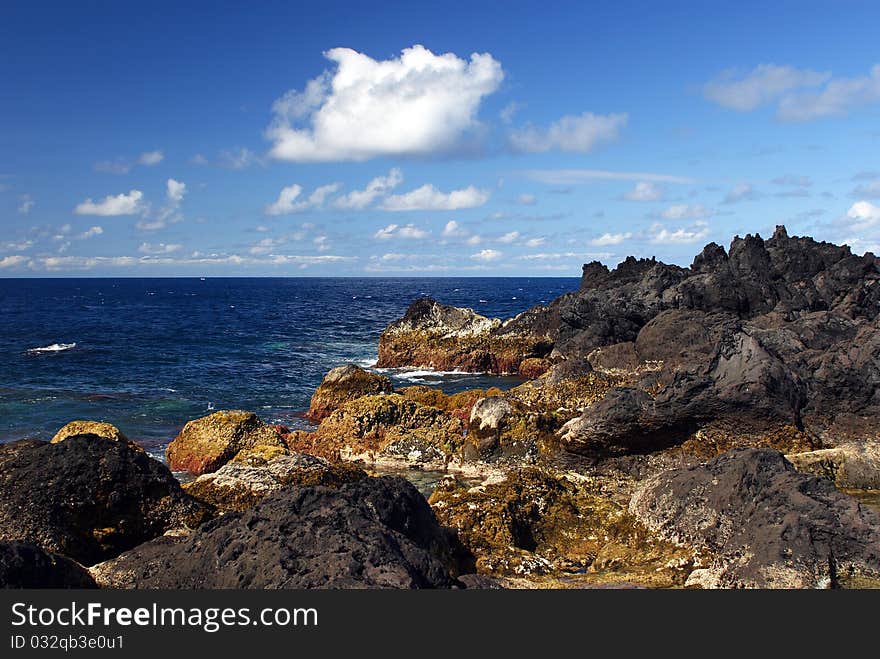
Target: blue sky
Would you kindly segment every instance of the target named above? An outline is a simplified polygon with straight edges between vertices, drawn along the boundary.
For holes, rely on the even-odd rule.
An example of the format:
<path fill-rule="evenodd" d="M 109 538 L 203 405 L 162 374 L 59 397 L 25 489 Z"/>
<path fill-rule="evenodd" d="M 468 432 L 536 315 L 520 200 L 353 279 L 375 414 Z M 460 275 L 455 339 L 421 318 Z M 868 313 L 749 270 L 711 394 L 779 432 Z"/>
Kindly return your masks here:
<path fill-rule="evenodd" d="M 650 256 L 686 265 L 703 244 L 787 224 L 790 232 L 850 244 L 856 252 L 880 251 L 880 7 L 876 2 L 522 3 L 382 3 L 379 8 L 361 3 L 50 3 L 5 2 L 0 31 L 0 276 L 127 276 L 276 275 L 347 276 L 578 275 L 581 263 L 598 259 L 612 266 L 627 255 Z"/>

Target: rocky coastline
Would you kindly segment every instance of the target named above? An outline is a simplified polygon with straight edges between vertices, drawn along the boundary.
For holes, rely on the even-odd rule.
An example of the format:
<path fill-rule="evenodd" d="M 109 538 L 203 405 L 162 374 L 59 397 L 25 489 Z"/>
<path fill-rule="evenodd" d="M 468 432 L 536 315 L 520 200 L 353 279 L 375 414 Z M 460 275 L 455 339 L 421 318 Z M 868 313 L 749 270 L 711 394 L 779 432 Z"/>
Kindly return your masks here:
<path fill-rule="evenodd" d="M 771 238 L 735 237 L 729 248 L 708 244 L 687 268 L 630 257 L 612 270 L 597 262 L 584 265 L 580 289 L 503 321 L 427 298 L 418 299 L 379 337 L 377 369 L 411 367 L 518 375 L 527 381 L 510 389 L 478 389 L 452 394 L 421 385 L 395 389 L 388 376 L 347 363 L 331 370 L 316 389 L 306 416 L 314 425 L 311 432 L 270 425 L 249 411 L 223 410 L 187 423 L 168 446 L 165 466 L 108 423 L 71 421 L 49 442 L 26 440 L 0 445 L 0 587 L 229 588 L 583 588 L 587 587 L 750 588 L 880 588 L 880 513 L 849 494 L 864 491 L 875 502 L 880 480 L 880 266 L 873 254 L 853 255 L 849 248 L 789 235 L 779 226 Z M 393 469 L 441 473 L 439 483 L 425 496 L 403 478 L 370 474 Z M 194 479 L 182 485 L 171 471 L 187 471 Z"/>

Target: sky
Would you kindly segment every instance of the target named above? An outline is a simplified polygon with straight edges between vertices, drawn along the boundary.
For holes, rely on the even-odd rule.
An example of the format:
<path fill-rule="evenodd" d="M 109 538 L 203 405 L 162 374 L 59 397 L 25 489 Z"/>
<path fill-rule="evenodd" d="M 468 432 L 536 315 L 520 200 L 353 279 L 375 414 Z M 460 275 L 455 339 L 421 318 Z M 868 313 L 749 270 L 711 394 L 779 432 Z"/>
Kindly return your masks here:
<path fill-rule="evenodd" d="M 629 254 L 688 265 L 704 244 L 756 232 L 767 238 L 780 223 L 791 233 L 850 245 L 855 253 L 880 252 L 880 8 L 877 2 L 467 2 L 419 3 L 47 2 L 4 2 L 0 24 L 0 277 L 113 276 L 578 276 L 582 264 L 596 259 L 612 267 Z"/>

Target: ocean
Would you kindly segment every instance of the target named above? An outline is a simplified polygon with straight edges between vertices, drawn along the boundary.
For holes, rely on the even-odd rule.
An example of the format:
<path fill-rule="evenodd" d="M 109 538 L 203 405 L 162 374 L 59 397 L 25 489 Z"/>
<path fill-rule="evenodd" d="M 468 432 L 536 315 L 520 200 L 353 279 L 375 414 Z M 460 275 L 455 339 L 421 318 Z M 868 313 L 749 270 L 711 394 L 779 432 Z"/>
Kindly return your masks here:
<path fill-rule="evenodd" d="M 0 279 L 0 442 L 28 438 L 49 439 L 64 423 L 76 419 L 109 421 L 157 456 L 187 421 L 221 409 L 251 409 L 267 422 L 307 429 L 308 425 L 302 417 L 314 390 L 328 369 L 350 361 L 368 367 L 375 364 L 378 338 L 385 325 L 401 316 L 414 298 L 428 295 L 446 304 L 470 307 L 486 316 L 506 318 L 578 288 L 578 278 L 173 278 L 152 279 Z M 398 386 L 429 384 L 451 392 L 477 387 L 498 386 L 506 389 L 519 383 L 517 378 L 403 369 L 387 372 Z"/>

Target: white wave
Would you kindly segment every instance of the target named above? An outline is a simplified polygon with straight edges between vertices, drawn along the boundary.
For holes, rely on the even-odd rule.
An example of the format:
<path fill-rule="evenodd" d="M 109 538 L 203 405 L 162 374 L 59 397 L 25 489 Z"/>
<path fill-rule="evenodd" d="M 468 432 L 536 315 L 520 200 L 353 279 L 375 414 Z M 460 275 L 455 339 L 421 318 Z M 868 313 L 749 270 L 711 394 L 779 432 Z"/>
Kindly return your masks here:
<path fill-rule="evenodd" d="M 367 358 L 363 359 L 359 359 L 354 362 L 363 368 L 372 368 L 376 366 L 377 362 L 377 358 Z"/>
<path fill-rule="evenodd" d="M 395 376 L 401 379 L 416 381 L 424 381 L 424 378 L 441 378 L 451 376 L 479 376 L 484 374 L 458 370 L 445 371 L 428 369 L 381 369 L 391 373 Z"/>
<path fill-rule="evenodd" d="M 72 343 L 59 343 L 48 345 L 48 346 L 32 348 L 27 350 L 28 353 L 34 353 L 57 352 L 70 350 L 76 347 L 76 342 Z"/>

